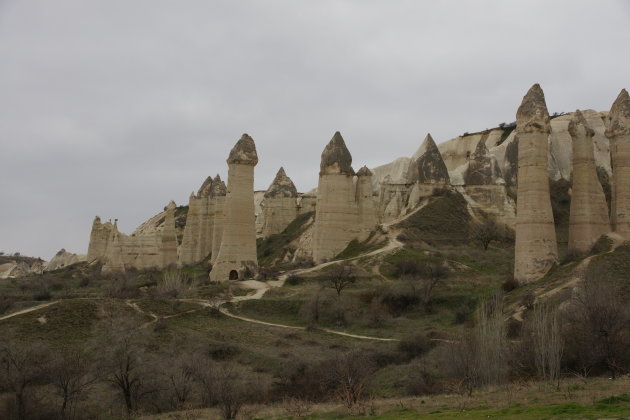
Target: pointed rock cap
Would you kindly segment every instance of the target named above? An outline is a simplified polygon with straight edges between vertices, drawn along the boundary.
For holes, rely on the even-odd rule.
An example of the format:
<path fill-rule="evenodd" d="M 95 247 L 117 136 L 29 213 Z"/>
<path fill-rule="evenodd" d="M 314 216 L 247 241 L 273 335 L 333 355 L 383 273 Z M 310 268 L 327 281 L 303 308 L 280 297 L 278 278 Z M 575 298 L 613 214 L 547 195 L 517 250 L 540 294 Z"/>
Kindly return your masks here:
<path fill-rule="evenodd" d="M 590 127 L 587 122 L 584 116 L 580 110 L 576 110 L 572 118 L 569 123 L 568 127 L 568 131 L 574 140 L 578 136 L 584 136 L 593 137 L 595 133 Z"/>
<path fill-rule="evenodd" d="M 522 102 L 517 111 L 516 115 L 517 125 L 516 129 L 517 133 L 541 132 L 546 133 L 550 133 L 550 120 L 548 111 L 545 100 L 544 94 L 539 84 L 534 84 L 524 97 Z"/>
<path fill-rule="evenodd" d="M 465 171 L 463 173 L 465 185 L 487 185 L 500 184 L 504 183 L 500 171 L 496 162 L 496 158 L 491 154 L 487 147 L 483 138 L 478 143 Z"/>
<path fill-rule="evenodd" d="M 362 166 L 364 167 L 360 168 L 356 175 L 360 177 L 365 176 L 370 176 L 374 175 L 372 173 L 367 166 Z"/>
<path fill-rule="evenodd" d="M 419 154 L 410 164 L 407 176 L 408 182 L 433 183 L 440 183 L 449 184 L 450 182 L 448 171 L 441 154 L 430 134 L 428 134 L 423 143 L 416 153 Z"/>
<path fill-rule="evenodd" d="M 206 197 L 210 196 L 212 187 L 213 180 L 211 176 L 208 176 L 203 183 L 199 189 L 197 195 L 199 197 Z"/>
<path fill-rule="evenodd" d="M 430 133 L 427 133 L 421 145 L 411 157 L 412 161 L 416 160 L 417 158 L 421 156 L 428 150 L 433 148 L 437 149 L 436 143 L 435 142 Z"/>
<path fill-rule="evenodd" d="M 165 208 L 166 211 L 173 210 L 175 210 L 177 206 L 175 202 L 172 200 L 171 199 Z"/>
<path fill-rule="evenodd" d="M 227 160 L 227 164 L 239 164 L 255 166 L 258 162 L 258 158 L 254 141 L 246 132 L 238 141 L 232 149 Z"/>
<path fill-rule="evenodd" d="M 282 166 L 277 173 L 274 180 L 266 192 L 265 191 L 264 197 L 297 197 L 297 190 L 294 184 L 290 178 L 286 174 Z"/>
<path fill-rule="evenodd" d="M 327 174 L 339 174 L 354 175 L 354 171 L 351 165 L 352 163 L 352 157 L 339 131 L 337 131 L 325 148 L 321 156 L 320 171 L 320 175 Z"/>
<path fill-rule="evenodd" d="M 610 138 L 618 136 L 630 134 L 630 97 L 626 89 L 622 89 L 612 106 L 608 115 L 608 120 L 606 126 L 606 130 L 605 135 Z"/>
<path fill-rule="evenodd" d="M 217 174 L 214 179 L 212 185 L 212 189 L 211 194 L 213 197 L 218 196 L 226 196 L 227 192 L 227 189 L 225 184 L 221 179 L 219 175 Z"/>
<path fill-rule="evenodd" d="M 93 225 L 98 224 L 102 223 L 101 222 L 101 218 L 97 215 L 97 217 L 96 215 L 93 221 Z"/>
<path fill-rule="evenodd" d="M 478 143 L 472 156 L 472 159 L 481 159 L 489 155 L 489 151 L 485 143 L 485 141 L 482 137 Z"/>

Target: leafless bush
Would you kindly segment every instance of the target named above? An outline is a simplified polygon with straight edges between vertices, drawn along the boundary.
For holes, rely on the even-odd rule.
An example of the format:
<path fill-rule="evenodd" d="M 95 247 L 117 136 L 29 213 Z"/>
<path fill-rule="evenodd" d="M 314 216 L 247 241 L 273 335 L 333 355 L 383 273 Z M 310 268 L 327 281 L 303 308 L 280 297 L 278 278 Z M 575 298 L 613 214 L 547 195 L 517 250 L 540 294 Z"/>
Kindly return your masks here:
<path fill-rule="evenodd" d="M 224 419 L 235 419 L 244 404 L 250 400 L 252 391 L 251 384 L 247 382 L 246 374 L 240 366 L 230 363 L 226 363 L 216 370 L 214 390 L 222 415 Z"/>
<path fill-rule="evenodd" d="M 491 242 L 498 240 L 503 236 L 503 230 L 501 226 L 499 226 L 497 222 L 488 218 L 484 218 L 481 223 L 474 225 L 471 230 L 470 234 L 472 239 L 478 242 L 483 246 L 484 250 L 487 250 Z"/>
<path fill-rule="evenodd" d="M 60 414 L 63 419 L 68 419 L 83 418 L 77 411 L 77 405 L 85 396 L 90 389 L 99 379 L 96 373 L 92 368 L 90 359 L 87 354 L 82 350 L 64 348 L 54 352 L 49 373 L 50 382 L 61 401 L 59 410 Z"/>
<path fill-rule="evenodd" d="M 630 311 L 622 299 L 623 294 L 619 283 L 608 279 L 604 274 L 593 272 L 588 274 L 582 285 L 576 291 L 566 312 L 566 321 L 564 331 L 568 367 L 580 371 L 584 374 L 607 372 L 614 378 L 619 374 L 627 371 L 630 365 Z"/>
<path fill-rule="evenodd" d="M 133 277 L 129 274 L 123 273 L 118 273 L 111 276 L 107 290 L 106 295 L 113 298 L 124 299 L 133 298 L 137 297 L 139 293 L 138 289 L 134 285 Z"/>
<path fill-rule="evenodd" d="M 359 350 L 353 350 L 346 353 L 338 354 L 332 359 L 327 362 L 328 368 L 327 386 L 341 402 L 349 408 L 355 405 L 364 397 L 366 387 L 374 371 L 373 363 Z"/>
<path fill-rule="evenodd" d="M 561 362 L 564 345 L 563 339 L 561 335 L 560 322 L 557 312 L 552 310 L 548 305 L 541 304 L 535 306 L 531 318 L 531 342 L 534 352 L 535 365 L 540 378 L 556 383 L 559 389 L 559 384 L 561 369 Z"/>
<path fill-rule="evenodd" d="M 0 315 L 5 313 L 9 311 L 14 305 L 15 301 L 13 298 L 5 296 L 0 296 Z"/>
<path fill-rule="evenodd" d="M 292 417 L 303 417 L 309 414 L 311 410 L 313 405 L 310 401 L 300 398 L 292 397 L 288 397 L 283 400 L 284 409 L 287 414 Z"/>
<path fill-rule="evenodd" d="M 48 359 L 49 349 L 42 344 L 34 343 L 22 343 L 8 336 L 8 340 L 0 344 L 0 386 L 0 390 L 13 395 L 13 400 L 7 411 L 7 417 L 22 420 L 39 417 L 35 413 L 38 402 L 34 392 L 35 387 L 46 383 L 48 376 Z"/>
<path fill-rule="evenodd" d="M 187 284 L 189 279 L 179 270 L 169 270 L 164 272 L 162 277 L 159 281 L 158 279 L 157 290 L 158 295 L 163 296 L 168 296 L 177 297 L 185 295 L 189 288 Z"/>
<path fill-rule="evenodd" d="M 410 286 L 414 295 L 418 296 L 424 307 L 427 312 L 432 312 L 432 301 L 434 296 L 435 290 L 440 283 L 448 276 L 449 272 L 443 261 L 439 260 L 423 260 L 418 262 L 416 272 L 412 274 L 403 275 L 402 279 L 407 282 Z"/>
<path fill-rule="evenodd" d="M 496 294 L 492 298 L 482 301 L 478 309 L 476 325 L 473 330 L 463 331 L 455 341 L 448 345 L 448 359 L 443 361 L 445 369 L 455 381 L 451 384 L 453 391 L 470 395 L 476 387 L 502 383 L 507 380 L 508 368 L 508 345 L 506 333 L 506 327 L 502 309 L 502 294 Z"/>

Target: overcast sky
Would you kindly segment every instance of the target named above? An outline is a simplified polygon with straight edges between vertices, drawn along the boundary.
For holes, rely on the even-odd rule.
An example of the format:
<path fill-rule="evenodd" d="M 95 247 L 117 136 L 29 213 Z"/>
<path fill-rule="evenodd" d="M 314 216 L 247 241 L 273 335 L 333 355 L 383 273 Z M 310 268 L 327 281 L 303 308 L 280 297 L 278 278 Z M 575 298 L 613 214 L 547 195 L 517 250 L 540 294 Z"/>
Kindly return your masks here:
<path fill-rule="evenodd" d="M 321 152 L 336 130 L 340 130 L 351 152 L 355 169 L 365 164 L 373 167 L 413 153 L 428 131 L 439 143 L 461 134 L 512 121 L 523 95 L 534 82 L 542 84 L 550 111 L 571 111 L 577 108 L 608 109 L 622 87 L 630 88 L 630 1 L 445 1 L 291 0 L 279 1 L 0 0 L 0 250 L 50 259 L 59 248 L 85 254 L 94 215 L 119 220 L 120 229 L 129 233 L 139 224 L 159 211 L 172 199 L 183 205 L 208 175 L 227 174 L 226 158 L 232 146 L 245 131 L 255 139 L 259 156 L 255 182 L 256 189 L 266 189 L 281 165 L 302 192 L 316 186 Z"/>

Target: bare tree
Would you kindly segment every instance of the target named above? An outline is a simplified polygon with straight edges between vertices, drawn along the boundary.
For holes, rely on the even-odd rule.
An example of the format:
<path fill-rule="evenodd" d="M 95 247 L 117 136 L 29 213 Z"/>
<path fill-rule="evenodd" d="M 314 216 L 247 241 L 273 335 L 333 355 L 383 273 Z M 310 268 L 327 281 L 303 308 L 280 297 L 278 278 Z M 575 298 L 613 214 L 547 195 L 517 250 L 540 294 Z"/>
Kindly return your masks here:
<path fill-rule="evenodd" d="M 605 274 L 596 271 L 591 273 L 587 271 L 587 275 L 581 287 L 576 290 L 567 313 L 567 326 L 566 330 L 567 350 L 571 350 L 573 358 L 576 360 L 583 372 L 587 372 L 593 369 L 607 370 L 614 379 L 630 361 L 630 311 L 622 299 L 623 294 L 618 283 L 607 278 Z"/>
<path fill-rule="evenodd" d="M 482 300 L 478 312 L 478 317 L 475 329 L 475 335 L 477 343 L 477 360 L 480 379 L 483 385 L 498 384 L 503 383 L 507 378 L 508 369 L 507 356 L 507 332 L 505 318 L 503 314 L 503 297 L 502 293 L 498 292 L 489 299 Z"/>
<path fill-rule="evenodd" d="M 34 387 L 46 382 L 48 365 L 48 349 L 43 345 L 36 343 L 21 343 L 9 336 L 7 341 L 0 345 L 0 385 L 0 390 L 14 394 L 15 408 L 15 415 L 18 420 L 23 420 L 29 418 L 29 398 Z"/>
<path fill-rule="evenodd" d="M 60 409 L 61 417 L 65 419 L 72 419 L 76 417 L 76 404 L 82 397 L 99 378 L 97 376 L 91 368 L 90 360 L 87 354 L 82 350 L 64 348 L 54 354 L 52 363 L 49 375 L 51 384 L 62 401 Z"/>
<path fill-rule="evenodd" d="M 357 350 L 353 350 L 343 354 L 338 354 L 335 358 L 330 361 L 328 381 L 327 387 L 332 390 L 336 395 L 347 407 L 351 407 L 358 403 L 364 396 L 365 390 L 374 371 L 374 367 L 369 358 L 366 358 L 364 352 Z"/>
<path fill-rule="evenodd" d="M 349 286 L 354 283 L 356 279 L 353 273 L 352 267 L 347 265 L 338 265 L 333 268 L 329 273 L 327 278 L 329 287 L 334 289 L 336 292 L 338 297 L 340 297 L 342 291 Z"/>
<path fill-rule="evenodd" d="M 561 362 L 564 345 L 563 339 L 561 334 L 559 317 L 556 311 L 554 311 L 547 305 L 543 304 L 539 304 L 534 306 L 533 312 L 531 316 L 531 344 L 533 348 L 535 366 L 538 374 L 541 378 L 552 382 L 556 382 L 556 387 L 559 388 L 560 382 Z"/>
<path fill-rule="evenodd" d="M 490 219 L 486 217 L 482 222 L 473 226 L 471 230 L 471 236 L 474 240 L 479 242 L 483 246 L 484 250 L 487 250 L 491 242 L 500 239 L 502 235 L 502 229 L 495 221 Z"/>
<path fill-rule="evenodd" d="M 97 338 L 94 344 L 95 351 L 99 353 L 99 368 L 104 380 L 110 383 L 119 393 L 127 413 L 130 414 L 137 409 L 140 398 L 153 391 L 149 385 L 149 377 L 146 373 L 148 365 L 147 358 L 143 351 L 143 330 L 139 329 L 140 324 L 133 318 L 119 314 L 114 306 L 105 301 L 101 306 L 101 313 L 102 319 L 97 323 L 95 335 Z"/>
<path fill-rule="evenodd" d="M 248 386 L 245 382 L 245 374 L 241 368 L 231 363 L 225 363 L 216 371 L 215 384 L 215 394 L 221 410 L 223 418 L 227 420 L 235 418 L 248 398 Z"/>
<path fill-rule="evenodd" d="M 184 406 L 185 403 L 189 401 L 193 393 L 194 385 L 193 380 L 195 376 L 195 370 L 199 368 L 196 365 L 196 360 L 189 354 L 182 354 L 168 359 L 163 371 L 165 385 L 168 391 L 172 406 L 178 409 Z M 162 361 L 161 365 L 164 365 L 164 361 Z"/>
<path fill-rule="evenodd" d="M 403 275 L 403 280 L 407 281 L 412 289 L 414 296 L 418 296 L 425 308 L 427 312 L 431 312 L 434 293 L 436 288 L 442 281 L 448 277 L 449 271 L 443 261 L 435 259 L 423 260 L 417 262 L 414 270 L 408 274 Z"/>

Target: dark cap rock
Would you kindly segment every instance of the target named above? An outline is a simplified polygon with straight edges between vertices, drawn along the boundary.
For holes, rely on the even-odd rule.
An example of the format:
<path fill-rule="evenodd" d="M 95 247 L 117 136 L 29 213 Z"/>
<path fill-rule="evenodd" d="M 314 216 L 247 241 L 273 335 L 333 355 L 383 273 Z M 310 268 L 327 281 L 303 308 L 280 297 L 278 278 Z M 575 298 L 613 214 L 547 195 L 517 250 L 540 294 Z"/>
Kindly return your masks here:
<path fill-rule="evenodd" d="M 294 184 L 290 178 L 286 174 L 282 166 L 277 173 L 272 183 L 266 192 L 265 191 L 264 197 L 297 197 L 297 190 Z"/>
<path fill-rule="evenodd" d="M 605 135 L 610 138 L 618 136 L 630 134 L 630 98 L 626 89 L 622 89 L 612 106 L 608 115 Z"/>
<path fill-rule="evenodd" d="M 231 150 L 227 162 L 229 164 L 239 164 L 255 166 L 258 162 L 258 158 L 254 140 L 247 134 L 243 134 L 242 136 Z"/>
<path fill-rule="evenodd" d="M 548 110 L 546 105 L 544 93 L 539 84 L 534 84 L 523 98 L 523 100 L 516 113 L 517 127 L 516 129 L 517 133 L 540 132 L 549 133 L 551 129 L 550 126 L 550 120 Z"/>
<path fill-rule="evenodd" d="M 447 168 L 439 150 L 430 134 L 428 134 L 425 138 L 423 143 L 419 149 L 419 153 L 415 160 L 411 162 L 408 172 L 408 182 L 433 183 L 450 183 L 450 179 Z"/>
<path fill-rule="evenodd" d="M 571 119 L 568 126 L 568 130 L 569 134 L 573 137 L 577 137 L 579 135 L 583 135 L 591 137 L 595 135 L 594 131 L 589 126 L 584 116 L 580 110 L 576 110 Z"/>
<path fill-rule="evenodd" d="M 320 174 L 339 174 L 354 175 L 354 171 L 351 165 L 352 163 L 352 157 L 340 133 L 337 131 L 323 151 L 321 157 L 320 170 Z"/>

